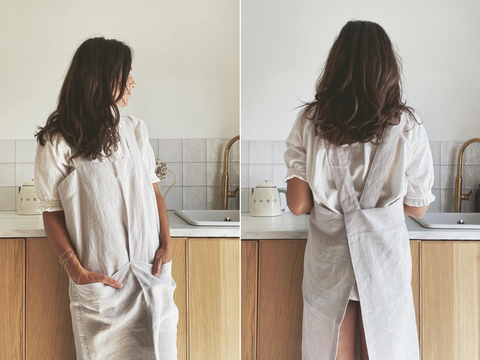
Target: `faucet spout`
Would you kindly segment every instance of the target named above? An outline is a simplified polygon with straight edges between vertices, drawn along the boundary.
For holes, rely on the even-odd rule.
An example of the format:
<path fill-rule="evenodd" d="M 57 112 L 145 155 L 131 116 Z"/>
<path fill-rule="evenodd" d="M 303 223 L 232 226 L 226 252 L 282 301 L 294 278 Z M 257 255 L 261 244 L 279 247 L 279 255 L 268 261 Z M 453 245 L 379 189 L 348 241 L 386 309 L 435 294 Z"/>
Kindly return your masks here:
<path fill-rule="evenodd" d="M 462 191 L 462 160 L 465 149 L 471 144 L 475 142 L 480 143 L 480 138 L 473 138 L 466 141 L 462 146 L 459 151 L 457 161 L 457 173 L 455 181 L 455 193 L 454 208 L 454 212 L 458 213 L 461 212 L 461 201 L 469 200 L 470 195 L 473 193 L 473 189 L 467 194 L 463 194 Z"/>
<path fill-rule="evenodd" d="M 228 191 L 229 183 L 228 162 L 228 158 L 229 152 L 233 144 L 240 139 L 239 134 L 230 140 L 226 147 L 224 151 L 224 157 L 223 168 L 221 188 L 221 209 L 224 210 L 228 209 L 228 197 L 235 197 L 239 190 L 238 186 L 234 191 Z"/>

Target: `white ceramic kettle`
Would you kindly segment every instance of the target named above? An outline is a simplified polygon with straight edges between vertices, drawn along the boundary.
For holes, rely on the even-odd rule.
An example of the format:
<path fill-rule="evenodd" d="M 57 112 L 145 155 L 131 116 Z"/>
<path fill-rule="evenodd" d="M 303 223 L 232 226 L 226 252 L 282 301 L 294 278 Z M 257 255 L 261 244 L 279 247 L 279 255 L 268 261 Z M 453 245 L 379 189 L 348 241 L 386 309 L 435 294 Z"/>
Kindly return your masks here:
<path fill-rule="evenodd" d="M 19 187 L 18 202 L 17 207 L 19 215 L 37 215 L 42 214 L 34 210 L 38 205 L 38 200 L 34 184 L 34 179 L 29 179 L 31 180 L 26 181 L 23 185 Z"/>
<path fill-rule="evenodd" d="M 266 180 L 264 182 L 260 183 L 254 188 L 252 190 L 252 194 L 250 204 L 250 216 L 263 216 L 267 217 L 276 216 L 280 216 L 282 212 L 284 212 L 286 208 L 281 208 L 281 203 L 279 194 L 283 192 L 286 196 L 286 189 L 278 189 L 276 185 Z"/>

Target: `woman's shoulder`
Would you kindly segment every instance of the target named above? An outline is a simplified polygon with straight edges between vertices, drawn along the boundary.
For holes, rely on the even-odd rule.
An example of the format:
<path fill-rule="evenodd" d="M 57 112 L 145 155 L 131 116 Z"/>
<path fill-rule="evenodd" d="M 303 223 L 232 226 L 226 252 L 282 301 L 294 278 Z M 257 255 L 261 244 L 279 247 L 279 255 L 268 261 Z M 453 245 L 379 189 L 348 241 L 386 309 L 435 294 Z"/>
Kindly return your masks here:
<path fill-rule="evenodd" d="M 409 143 L 413 145 L 417 141 L 421 141 L 426 135 L 425 129 L 421 120 L 417 112 L 413 109 L 412 114 L 406 113 L 408 112 L 403 112 L 401 116 L 405 118 L 403 132 L 402 134 Z"/>
<path fill-rule="evenodd" d="M 71 162 L 70 158 L 72 155 L 72 148 L 66 140 L 61 132 L 57 132 L 53 133 L 49 132 L 43 134 L 43 140 L 45 140 L 45 144 L 41 145 L 38 141 L 36 152 L 40 156 L 36 157 L 39 158 L 43 154 L 50 154 L 44 157 L 53 160 L 58 164 L 62 164 L 68 167 L 73 166 L 73 162 Z"/>

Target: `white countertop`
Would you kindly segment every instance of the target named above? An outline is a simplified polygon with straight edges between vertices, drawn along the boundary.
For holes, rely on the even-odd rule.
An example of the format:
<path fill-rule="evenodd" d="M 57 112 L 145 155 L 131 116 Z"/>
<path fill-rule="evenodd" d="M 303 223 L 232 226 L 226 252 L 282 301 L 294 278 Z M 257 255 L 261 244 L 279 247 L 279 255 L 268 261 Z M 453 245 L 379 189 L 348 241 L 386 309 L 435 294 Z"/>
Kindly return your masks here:
<path fill-rule="evenodd" d="M 289 213 L 283 213 L 282 215 L 274 217 L 251 217 L 249 213 L 241 213 L 241 236 L 242 240 L 265 239 L 307 239 L 309 220 L 309 215 L 304 214 L 299 216 Z M 474 230 L 438 229 L 426 229 L 408 216 L 404 216 L 409 234 L 410 240 L 480 240 L 480 230 Z"/>
<path fill-rule="evenodd" d="M 46 237 L 43 221 L 43 217 L 41 214 L 35 215 L 19 215 L 17 211 L 0 211 L 0 238 L 16 238 L 39 237 Z M 171 237 L 239 237 L 240 233 L 239 227 L 203 226 L 192 226 L 179 217 L 172 211 L 168 211 L 169 224 Z"/>

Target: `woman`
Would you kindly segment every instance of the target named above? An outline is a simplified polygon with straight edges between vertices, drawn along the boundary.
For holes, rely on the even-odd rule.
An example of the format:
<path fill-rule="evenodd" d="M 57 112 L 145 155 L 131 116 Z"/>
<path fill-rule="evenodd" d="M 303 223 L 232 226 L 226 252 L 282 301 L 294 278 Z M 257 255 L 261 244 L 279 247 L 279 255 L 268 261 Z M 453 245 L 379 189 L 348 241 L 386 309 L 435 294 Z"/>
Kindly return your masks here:
<path fill-rule="evenodd" d="M 323 71 L 317 83 L 315 100 L 304 105 L 286 142 L 285 160 L 288 168 L 286 180 L 288 206 L 294 214 L 299 215 L 310 211 L 310 223 L 304 263 L 303 294 L 304 304 L 302 342 L 302 359 L 331 360 L 362 359 L 419 360 L 419 350 L 411 283 L 411 254 L 404 214 L 421 218 L 435 197 L 430 191 L 433 184 L 433 163 L 427 135 L 412 108 L 402 102 L 399 64 L 388 36 L 380 25 L 367 21 L 349 21 L 343 28 L 332 46 Z M 357 341 L 357 318 L 360 337 Z"/>
<path fill-rule="evenodd" d="M 48 118 L 45 126 L 37 133 L 37 145 L 35 165 L 35 182 L 39 203 L 38 211 L 42 211 L 47 238 L 69 276 L 69 297 L 77 359 L 93 360 L 116 359 L 176 359 L 176 328 L 178 320 L 178 310 L 173 301 L 173 293 L 176 285 L 171 275 L 172 251 L 166 208 L 157 185 L 158 179 L 155 174 L 155 158 L 144 121 L 136 118 L 120 116 L 119 107 L 127 106 L 135 82 L 131 74 L 132 52 L 128 45 L 115 40 L 99 37 L 86 40 L 76 51 L 60 92 L 57 108 Z"/>

